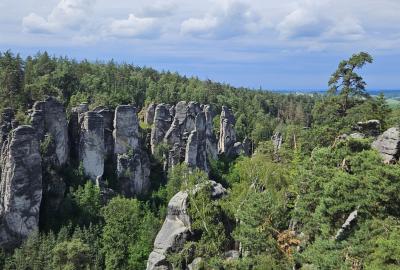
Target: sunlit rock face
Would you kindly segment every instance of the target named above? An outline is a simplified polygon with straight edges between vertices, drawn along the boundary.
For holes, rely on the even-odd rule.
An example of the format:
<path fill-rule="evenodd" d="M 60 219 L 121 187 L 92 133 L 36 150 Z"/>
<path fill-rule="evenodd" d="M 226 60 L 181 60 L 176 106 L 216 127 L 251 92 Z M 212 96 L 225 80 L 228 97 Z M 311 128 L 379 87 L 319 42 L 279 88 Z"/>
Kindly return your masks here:
<path fill-rule="evenodd" d="M 392 127 L 385 131 L 384 133 L 377 137 L 377 138 L 372 144 L 372 148 L 376 149 L 381 155 L 385 163 L 395 163 L 399 159 L 400 153 L 400 132 L 399 128 L 395 127 Z"/>
<path fill-rule="evenodd" d="M 13 248 L 19 245 L 29 234 L 38 229 L 39 217 L 39 210 L 42 197 L 42 175 L 41 158 L 39 148 L 39 141 L 35 130 L 30 126 L 21 126 L 11 131 L 10 135 L 4 145 L 1 157 L 1 166 L 2 168 L 0 190 L 0 247 L 7 249 Z"/>
<path fill-rule="evenodd" d="M 150 163 L 147 153 L 142 148 L 139 133 L 139 125 L 135 107 L 128 105 L 121 105 L 116 108 L 114 120 L 114 131 L 115 151 L 117 162 L 117 176 L 118 176 L 121 193 L 129 197 L 146 193 L 150 185 L 149 174 L 150 176 Z"/>
<path fill-rule="evenodd" d="M 175 253 L 180 251 L 192 235 L 191 226 L 191 219 L 188 213 L 189 192 L 185 191 L 178 192 L 169 202 L 168 205 L 167 215 L 162 227 L 158 233 L 154 242 L 154 246 L 153 250 L 149 256 L 147 264 L 147 270 L 171 270 L 173 269 L 172 265 L 168 262 L 166 255 L 169 253 Z M 219 199 L 226 193 L 226 189 L 222 187 L 222 185 L 210 180 L 208 184 L 211 186 L 211 197 L 214 199 Z M 196 193 L 202 187 L 198 185 L 191 192 Z"/>
<path fill-rule="evenodd" d="M 151 133 L 151 152 L 154 154 L 157 146 L 161 143 L 162 143 L 166 134 L 170 127 L 172 122 L 172 118 L 170 112 L 170 106 L 166 104 L 158 104 L 155 110 L 154 122 L 153 127 Z"/>
<path fill-rule="evenodd" d="M 96 181 L 97 177 L 102 176 L 104 171 L 104 161 L 105 157 L 104 138 L 104 122 L 103 118 L 100 114 L 96 112 L 91 111 L 83 114 L 83 119 L 81 124 L 80 137 L 79 157 L 84 169 L 84 173 L 94 182 Z"/>
<path fill-rule="evenodd" d="M 220 120 L 220 133 L 218 145 L 218 150 L 219 154 L 223 154 L 227 156 L 230 156 L 234 154 L 234 145 L 236 142 L 236 133 L 234 129 L 235 121 L 234 115 L 233 114 L 231 110 L 225 106 L 222 106 L 222 108 Z"/>

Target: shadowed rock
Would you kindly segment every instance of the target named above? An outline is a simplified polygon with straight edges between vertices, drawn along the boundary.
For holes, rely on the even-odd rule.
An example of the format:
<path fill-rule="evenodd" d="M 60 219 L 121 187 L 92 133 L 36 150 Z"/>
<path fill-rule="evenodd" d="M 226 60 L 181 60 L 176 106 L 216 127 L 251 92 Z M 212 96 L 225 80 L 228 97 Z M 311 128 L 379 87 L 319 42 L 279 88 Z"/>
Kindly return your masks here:
<path fill-rule="evenodd" d="M 2 168 L 0 189 L 0 247 L 7 249 L 15 247 L 21 243 L 31 233 L 38 230 L 39 214 L 39 210 L 42 197 L 42 177 L 41 158 L 39 150 L 39 142 L 35 130 L 30 126 L 21 126 L 11 131 L 8 141 L 5 142 L 1 157 L 1 164 Z"/>
<path fill-rule="evenodd" d="M 102 106 L 101 106 L 94 109 L 92 110 L 98 113 L 103 117 L 104 127 L 104 141 L 105 153 L 108 158 L 111 158 L 114 154 L 114 139 L 113 134 L 114 126 L 113 128 L 114 115 L 114 111 L 106 107 Z"/>
<path fill-rule="evenodd" d="M 153 103 L 151 103 L 147 108 L 145 114 L 144 122 L 148 125 L 152 125 L 154 122 L 155 110 L 157 105 Z"/>
<path fill-rule="evenodd" d="M 233 114 L 231 110 L 225 106 L 222 106 L 222 108 L 220 120 L 220 135 L 218 145 L 218 150 L 219 154 L 225 154 L 226 156 L 230 156 L 234 154 L 233 147 L 236 142 L 236 134 L 234 128 L 235 123 L 235 119 Z"/>
<path fill-rule="evenodd" d="M 154 124 L 151 133 L 151 152 L 154 154 L 157 146 L 161 143 L 162 143 L 167 132 L 171 125 L 171 120 L 172 122 L 171 116 L 169 110 L 170 109 L 169 105 L 163 104 L 158 104 L 155 110 Z"/>

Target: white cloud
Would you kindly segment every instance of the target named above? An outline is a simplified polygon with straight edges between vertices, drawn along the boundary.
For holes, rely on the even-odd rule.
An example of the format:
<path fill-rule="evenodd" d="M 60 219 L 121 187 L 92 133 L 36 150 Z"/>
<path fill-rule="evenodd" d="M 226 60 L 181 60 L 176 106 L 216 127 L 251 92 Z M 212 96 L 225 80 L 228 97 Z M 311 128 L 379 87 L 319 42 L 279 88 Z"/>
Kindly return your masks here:
<path fill-rule="evenodd" d="M 162 0 L 164 1 L 156 1 L 152 3 L 147 3 L 146 5 L 142 7 L 138 15 L 142 17 L 151 17 L 156 18 L 167 17 L 172 16 L 178 7 L 176 2 L 174 1 Z"/>
<path fill-rule="evenodd" d="M 219 7 L 203 16 L 202 18 L 194 17 L 184 20 L 181 24 L 181 34 L 210 38 L 228 38 L 247 34 L 254 33 L 263 28 L 261 24 L 260 15 L 256 12 L 248 5 L 242 2 L 234 1 L 223 1 Z"/>
<path fill-rule="evenodd" d="M 26 32 L 37 33 L 56 33 L 57 31 L 70 30 L 76 31 L 83 27 L 90 17 L 90 13 L 94 4 L 95 0 L 61 0 L 57 5 L 46 18 L 38 15 L 35 13 L 31 13 L 23 18 L 22 21 L 23 30 Z"/>
<path fill-rule="evenodd" d="M 160 34 L 160 26 L 157 22 L 157 19 L 153 18 L 143 18 L 137 17 L 133 14 L 129 14 L 128 19 L 120 20 L 113 20 L 107 29 L 105 34 L 108 36 L 118 37 L 125 38 L 154 38 Z"/>

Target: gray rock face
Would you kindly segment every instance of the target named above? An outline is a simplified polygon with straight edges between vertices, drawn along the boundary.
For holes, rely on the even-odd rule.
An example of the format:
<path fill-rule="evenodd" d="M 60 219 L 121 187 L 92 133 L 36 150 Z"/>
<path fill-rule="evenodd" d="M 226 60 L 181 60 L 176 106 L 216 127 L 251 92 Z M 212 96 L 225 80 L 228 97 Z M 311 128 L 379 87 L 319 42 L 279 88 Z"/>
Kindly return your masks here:
<path fill-rule="evenodd" d="M 185 158 L 185 162 L 189 167 L 196 168 L 196 167 L 205 171 L 209 173 L 209 166 L 207 160 L 207 154 L 206 131 L 206 116 L 204 112 L 197 114 L 195 121 L 195 130 L 192 131 L 188 139 L 186 147 Z"/>
<path fill-rule="evenodd" d="M 152 125 L 154 122 L 155 110 L 157 105 L 153 103 L 151 103 L 147 108 L 145 114 L 144 122 L 149 125 Z"/>
<path fill-rule="evenodd" d="M 283 137 L 281 133 L 280 132 L 276 132 L 272 137 L 271 139 L 274 147 L 274 152 L 277 153 L 280 149 L 283 141 Z"/>
<path fill-rule="evenodd" d="M 335 236 L 335 240 L 343 240 L 343 237 L 344 239 L 346 233 L 356 221 L 357 219 L 358 214 L 358 210 L 353 210 L 355 211 L 351 212 L 345 222 L 337 232 Z"/>
<path fill-rule="evenodd" d="M 218 145 L 218 150 L 219 154 L 224 154 L 227 156 L 234 154 L 233 147 L 236 142 L 236 134 L 234 129 L 235 119 L 233 114 L 231 110 L 225 106 L 222 107 L 222 108 L 220 120 L 220 135 Z"/>
<path fill-rule="evenodd" d="M 89 108 L 87 103 L 83 103 L 76 107 L 72 107 L 70 117 L 68 124 L 68 132 L 70 140 L 70 152 L 71 158 L 76 161 L 79 157 L 79 136 L 81 124 L 83 117 L 83 113 L 88 112 Z"/>
<path fill-rule="evenodd" d="M 46 132 L 50 134 L 54 140 L 55 146 L 55 152 L 58 162 L 57 166 L 62 166 L 68 162 L 69 152 L 68 129 L 66 114 L 64 106 L 56 99 L 53 97 L 48 97 L 45 101 L 43 105 L 42 111 L 44 111 L 44 124 Z"/>
<path fill-rule="evenodd" d="M 87 176 L 95 183 L 97 177 L 103 175 L 104 169 L 105 148 L 104 147 L 104 124 L 103 117 L 99 113 L 90 111 L 83 114 L 83 120 L 81 126 L 80 137 L 79 158 L 83 165 L 84 171 Z"/>
<path fill-rule="evenodd" d="M 119 180 L 121 192 L 126 196 L 131 197 L 135 195 L 143 194 L 147 192 L 150 184 L 149 180 L 150 170 L 150 163 L 146 152 L 142 150 L 139 144 L 140 139 L 139 134 L 139 129 L 138 120 L 135 107 L 127 105 L 121 105 L 123 106 L 118 106 L 115 112 L 114 125 L 115 152 L 117 156 L 117 173 Z"/>
<path fill-rule="evenodd" d="M 191 220 L 188 214 L 188 192 L 184 192 L 180 191 L 169 202 L 168 207 L 167 216 L 160 231 L 158 233 L 154 243 L 154 248 L 149 257 L 147 264 L 147 270 L 172 270 L 173 268 L 166 258 L 166 254 L 170 252 L 179 252 L 185 243 L 191 235 Z M 212 197 L 215 199 L 219 198 L 227 192 L 221 185 L 213 181 L 210 181 L 212 189 Z M 194 190 L 200 188 L 198 185 Z"/>
<path fill-rule="evenodd" d="M 14 119 L 14 110 L 10 108 L 5 108 L 1 114 L 0 125 L 0 150 L 1 150 L 5 141 L 7 140 L 8 136 L 8 135 L 12 129 L 12 123 Z"/>
<path fill-rule="evenodd" d="M 372 144 L 372 148 L 376 149 L 381 155 L 385 163 L 396 163 L 399 157 L 400 153 L 400 132 L 399 128 L 392 127 L 379 136 L 378 137 Z"/>
<path fill-rule="evenodd" d="M 107 157 L 110 158 L 114 155 L 114 139 L 113 134 L 114 126 L 113 128 L 114 115 L 114 111 L 106 107 L 102 106 L 94 109 L 92 110 L 98 113 L 103 117 L 104 127 L 104 142 L 105 152 Z"/>
<path fill-rule="evenodd" d="M 30 126 L 20 126 L 12 131 L 3 148 L 1 159 L 2 171 L 0 189 L 0 246 L 7 249 L 15 247 L 31 233 L 38 229 L 39 215 L 39 210 L 42 197 L 42 177 L 41 158 L 39 150 L 39 142 L 35 130 Z"/>
<path fill-rule="evenodd" d="M 138 120 L 136 113 L 136 108 L 132 106 L 128 105 L 121 105 L 116 108 L 114 122 L 114 132 L 115 148 L 114 150 L 115 154 L 121 154 L 138 149 L 139 145 L 139 141 Z"/>
<path fill-rule="evenodd" d="M 378 120 L 369 120 L 365 122 L 359 122 L 352 128 L 355 130 L 365 135 L 366 136 L 370 136 L 375 137 L 379 135 L 380 134 L 381 126 L 380 121 Z"/>
<path fill-rule="evenodd" d="M 128 154 L 119 154 L 117 157 L 117 172 L 120 184 L 120 187 L 122 194 L 128 197 L 132 197 L 136 195 L 145 194 L 148 190 L 150 185 L 149 176 L 150 176 L 149 161 L 147 154 L 143 151 L 139 151 L 131 156 Z"/>
<path fill-rule="evenodd" d="M 206 137 L 206 141 L 207 157 L 214 160 L 218 158 L 218 154 L 217 139 L 214 133 L 213 122 L 214 115 L 209 105 L 205 105 L 203 109 L 203 110 L 205 114 L 206 122 L 205 120 Z"/>
<path fill-rule="evenodd" d="M 168 105 L 164 104 L 158 104 L 155 110 L 154 123 L 151 133 L 151 152 L 154 154 L 157 146 L 161 143 L 163 142 L 165 135 L 170 127 L 172 119 L 169 111 L 170 107 Z"/>

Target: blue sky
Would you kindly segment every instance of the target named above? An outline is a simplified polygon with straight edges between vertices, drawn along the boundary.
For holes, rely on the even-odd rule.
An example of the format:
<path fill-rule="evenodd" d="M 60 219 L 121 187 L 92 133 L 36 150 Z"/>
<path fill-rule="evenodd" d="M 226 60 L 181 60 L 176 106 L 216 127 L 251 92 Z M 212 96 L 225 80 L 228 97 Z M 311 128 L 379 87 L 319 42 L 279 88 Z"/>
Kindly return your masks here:
<path fill-rule="evenodd" d="M 254 0 L 250 1 L 238 0 L 149 0 L 145 1 L 127 0 L 0 0 L 0 51 L 10 49 L 24 56 L 45 50 L 52 54 L 72 57 L 77 59 L 102 60 L 114 59 L 118 61 L 165 70 L 177 71 L 182 74 L 192 75 L 240 86 L 268 89 L 324 89 L 331 74 L 341 59 L 348 58 L 353 52 L 366 51 L 374 56 L 374 63 L 364 68 L 362 72 L 370 89 L 400 89 L 400 0 Z"/>

